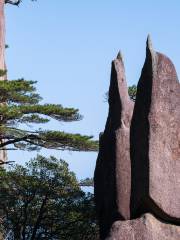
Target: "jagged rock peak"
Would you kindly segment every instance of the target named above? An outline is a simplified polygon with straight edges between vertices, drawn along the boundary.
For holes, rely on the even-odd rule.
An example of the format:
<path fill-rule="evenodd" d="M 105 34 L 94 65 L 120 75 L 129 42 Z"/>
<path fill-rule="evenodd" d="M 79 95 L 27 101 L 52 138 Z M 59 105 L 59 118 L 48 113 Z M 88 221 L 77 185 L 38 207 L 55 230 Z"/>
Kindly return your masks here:
<path fill-rule="evenodd" d="M 154 64 L 155 65 L 157 60 L 156 57 L 157 59 L 156 52 L 153 48 L 152 40 L 150 35 L 149 33 L 147 38 L 146 45 L 146 58 L 150 58 L 149 57 L 152 59 L 153 63 L 153 70 L 155 70 L 154 68 Z"/>
<path fill-rule="evenodd" d="M 150 34 L 148 34 L 146 45 L 146 46 L 149 50 L 153 50 L 153 46 Z"/>
<path fill-rule="evenodd" d="M 121 61 L 123 61 L 123 56 L 121 51 L 119 51 L 116 58 Z"/>

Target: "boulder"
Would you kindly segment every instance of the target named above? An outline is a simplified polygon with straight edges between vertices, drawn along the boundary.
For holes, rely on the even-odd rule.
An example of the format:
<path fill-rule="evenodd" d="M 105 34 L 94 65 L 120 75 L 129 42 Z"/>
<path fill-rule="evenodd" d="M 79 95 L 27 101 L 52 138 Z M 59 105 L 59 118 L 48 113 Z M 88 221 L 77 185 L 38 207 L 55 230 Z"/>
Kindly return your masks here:
<path fill-rule="evenodd" d="M 148 213 L 143 215 L 140 218 L 132 220 L 120 221 L 116 221 L 112 226 L 111 231 L 109 235 L 106 239 L 107 240 L 179 240 L 180 238 L 180 227 L 174 225 L 168 224 L 157 219 L 152 215 Z"/>

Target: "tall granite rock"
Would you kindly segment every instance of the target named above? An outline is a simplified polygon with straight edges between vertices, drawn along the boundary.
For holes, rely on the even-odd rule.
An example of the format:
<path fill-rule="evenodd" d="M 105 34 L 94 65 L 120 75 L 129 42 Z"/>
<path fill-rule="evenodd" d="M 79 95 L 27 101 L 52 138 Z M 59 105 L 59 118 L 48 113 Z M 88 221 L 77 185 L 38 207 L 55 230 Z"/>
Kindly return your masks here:
<path fill-rule="evenodd" d="M 130 150 L 130 124 L 133 111 L 133 107 L 134 103 L 129 98 L 127 85 L 125 75 L 124 65 L 121 54 L 119 53 L 116 59 L 112 63 L 111 78 L 109 92 L 109 112 L 104 133 L 100 137 L 100 148 L 95 171 L 95 200 L 100 224 L 100 228 L 102 239 L 106 235 L 114 221 L 120 219 L 130 219 L 130 206 L 131 184 L 131 173 Z"/>
<path fill-rule="evenodd" d="M 159 217 L 170 222 L 180 223 L 180 87 L 175 68 L 170 59 L 164 55 L 154 51 L 150 40 L 148 37 L 145 63 L 142 72 L 138 85 L 136 101 L 131 126 L 131 150 L 132 172 L 131 217 L 139 217 L 142 213 L 150 211 Z"/>
<path fill-rule="evenodd" d="M 100 147 L 95 172 L 95 200 L 100 226 L 100 233 L 101 239 L 116 240 L 176 240 L 180 239 L 180 132 L 180 87 L 175 68 L 170 59 L 164 55 L 153 50 L 150 38 L 147 39 L 146 58 L 140 79 L 138 85 L 135 106 L 129 98 L 127 86 L 125 79 L 124 66 L 122 59 L 120 55 L 112 63 L 111 79 L 109 93 L 109 113 L 104 133 L 100 137 Z"/>

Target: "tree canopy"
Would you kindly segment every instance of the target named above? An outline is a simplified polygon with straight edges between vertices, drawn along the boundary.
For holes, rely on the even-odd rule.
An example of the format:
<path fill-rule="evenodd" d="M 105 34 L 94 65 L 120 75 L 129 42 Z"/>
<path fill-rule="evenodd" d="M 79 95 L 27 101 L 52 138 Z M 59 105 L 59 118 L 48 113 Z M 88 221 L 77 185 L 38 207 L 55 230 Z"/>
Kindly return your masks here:
<path fill-rule="evenodd" d="M 94 179 L 92 178 L 84 178 L 86 179 L 82 179 L 79 184 L 81 185 L 79 186 L 85 186 L 88 187 L 86 186 L 90 187 L 94 187 Z"/>
<path fill-rule="evenodd" d="M 50 149 L 81 151 L 96 151 L 98 146 L 98 142 L 92 140 L 92 136 L 86 136 L 78 134 L 73 134 L 60 131 L 44 130 L 40 128 L 32 131 L 32 128 L 28 128 L 29 124 L 44 124 L 48 122 L 52 119 L 59 121 L 68 122 L 81 120 L 82 118 L 77 109 L 71 108 L 65 108 L 59 104 L 41 104 L 40 102 L 42 99 L 36 91 L 35 84 L 37 82 L 31 81 L 27 81 L 23 79 L 16 80 L 12 80 L 0 81 L 0 93 L 1 91 L 0 102 L 1 105 L 0 110 L 0 149 L 2 149 L 8 145 L 13 145 L 14 149 L 36 150 L 42 147 Z"/>
<path fill-rule="evenodd" d="M 39 240 L 43 239 L 54 240 L 64 239 L 69 240 L 85 240 L 98 239 L 97 226 L 94 207 L 93 195 L 84 193 L 81 189 L 78 181 L 73 173 L 69 171 L 68 165 L 65 161 L 57 159 L 53 157 L 46 158 L 39 155 L 24 166 L 15 165 L 7 170 L 4 168 L 0 168 L 0 235 L 3 234 L 3 239 L 10 240 Z M 94 141 L 91 136 L 67 133 L 62 131 L 55 131 L 38 127 L 38 125 L 46 124 L 53 119 L 64 122 L 78 121 L 83 118 L 79 113 L 78 109 L 70 108 L 66 108 L 59 104 L 43 104 L 41 96 L 37 93 L 35 85 L 36 81 L 22 79 L 12 80 L 8 80 L 7 77 L 4 56 L 3 54 L 3 65 L 0 69 L 0 75 L 1 79 L 0 84 L 0 151 L 7 150 L 38 150 L 42 148 L 78 151 L 96 151 L 98 148 L 98 141 Z M 4 4 L 9 4 L 18 6 L 23 0 L 5 0 L 1 2 L 1 8 L 2 12 L 0 17 L 3 34 L 0 39 L 3 46 L 8 47 L 5 43 L 4 38 Z M 0 165 L 5 163 L 1 156 Z"/>
<path fill-rule="evenodd" d="M 23 240 L 46 239 L 51 240 L 80 240 L 78 239 L 94 240 L 98 239 L 97 226 L 94 207 L 93 196 L 92 194 L 86 194 L 80 189 L 79 184 L 74 174 L 68 170 L 68 165 L 65 161 L 57 159 L 53 157 L 46 158 L 39 155 L 27 163 L 25 167 L 17 165 L 7 171 L 7 170 L 1 168 L 0 175 L 1 188 L 0 195 L 0 216 L 2 223 L 1 227 L 6 239 Z"/>
<path fill-rule="evenodd" d="M 135 85 L 130 86 L 128 88 L 128 92 L 131 100 L 134 101 L 136 100 L 137 86 Z"/>

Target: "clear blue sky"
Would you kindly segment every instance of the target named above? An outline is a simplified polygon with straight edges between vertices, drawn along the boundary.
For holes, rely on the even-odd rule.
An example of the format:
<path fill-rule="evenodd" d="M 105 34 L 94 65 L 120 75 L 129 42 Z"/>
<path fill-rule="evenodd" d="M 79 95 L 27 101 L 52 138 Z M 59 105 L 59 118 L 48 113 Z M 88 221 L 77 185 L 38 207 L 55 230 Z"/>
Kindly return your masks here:
<path fill-rule="evenodd" d="M 126 69 L 127 80 L 129 85 L 137 83 L 145 57 L 145 43 L 148 32 L 150 33 L 153 41 L 154 48 L 159 51 L 164 53 L 172 59 L 176 67 L 177 72 L 180 74 L 180 1 L 176 0 L 167 1 L 165 0 L 154 0 L 150 1 L 138 0 L 134 1 L 130 0 L 121 1 L 117 0 L 39 0 L 33 3 L 27 0 L 24 0 L 24 2 L 19 8 L 10 6 L 6 6 L 6 22 L 7 44 L 11 45 L 7 52 L 7 58 L 8 74 L 10 79 L 16 79 L 22 77 L 38 81 L 38 90 L 44 98 L 44 102 L 60 103 L 64 106 L 79 108 L 80 112 L 84 117 L 82 121 L 69 124 L 52 122 L 48 127 L 73 132 L 78 132 L 83 134 L 94 135 L 97 139 L 100 131 L 103 131 L 107 115 L 108 105 L 104 101 L 104 93 L 108 90 L 110 74 L 110 68 L 111 60 L 116 56 L 120 48 L 123 52 Z M 42 151 L 42 153 L 48 155 L 52 154 L 67 160 L 70 164 L 70 168 L 77 174 L 78 178 L 92 177 L 93 175 L 97 153 L 75 153 L 52 151 Z M 28 159 L 36 153 L 28 154 L 25 152 L 19 151 L 9 153 L 9 158 L 22 162 Z"/>

